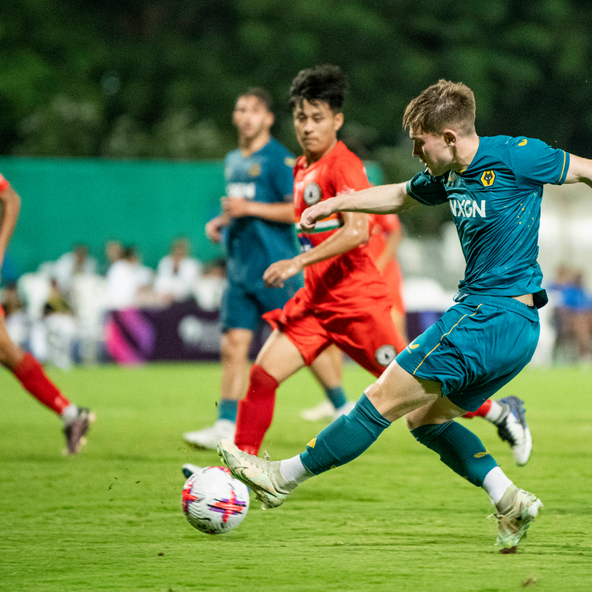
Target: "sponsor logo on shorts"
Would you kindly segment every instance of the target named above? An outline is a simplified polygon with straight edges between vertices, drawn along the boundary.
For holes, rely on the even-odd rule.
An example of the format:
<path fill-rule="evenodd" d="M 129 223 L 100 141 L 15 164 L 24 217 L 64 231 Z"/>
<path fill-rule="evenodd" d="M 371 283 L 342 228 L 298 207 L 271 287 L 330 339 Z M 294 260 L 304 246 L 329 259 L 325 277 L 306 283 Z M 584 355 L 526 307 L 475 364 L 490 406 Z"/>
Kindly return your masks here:
<path fill-rule="evenodd" d="M 316 444 L 317 438 L 313 438 L 307 445 L 307 447 L 314 449 L 314 448 Z"/>
<path fill-rule="evenodd" d="M 475 453 L 474 458 L 481 458 L 490 454 L 486 451 L 483 452 Z"/>
<path fill-rule="evenodd" d="M 386 367 L 395 359 L 396 355 L 396 351 L 393 345 L 389 344 L 386 344 L 381 346 L 376 350 L 375 354 L 375 358 L 378 364 Z"/>
<path fill-rule="evenodd" d="M 522 147 L 523 146 L 527 145 L 528 140 L 526 139 L 521 140 L 518 144 L 518 146 Z"/>
<path fill-rule="evenodd" d="M 304 190 L 303 196 L 305 203 L 309 206 L 315 205 L 317 203 L 322 200 L 322 191 L 319 185 L 314 182 L 310 182 L 312 183 L 307 184 Z"/>

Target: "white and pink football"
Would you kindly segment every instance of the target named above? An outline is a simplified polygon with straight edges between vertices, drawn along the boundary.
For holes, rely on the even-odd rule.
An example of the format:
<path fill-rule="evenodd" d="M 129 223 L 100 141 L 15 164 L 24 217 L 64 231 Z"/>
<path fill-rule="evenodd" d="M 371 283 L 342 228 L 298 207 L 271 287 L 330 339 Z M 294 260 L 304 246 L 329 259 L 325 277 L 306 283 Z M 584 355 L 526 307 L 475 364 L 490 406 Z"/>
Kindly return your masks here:
<path fill-rule="evenodd" d="M 201 469 L 189 477 L 183 487 L 182 496 L 182 504 L 183 510 L 190 524 L 202 532 L 209 534 L 223 534 L 237 527 L 246 516 L 249 506 L 249 492 L 247 487 L 241 482 L 231 476 L 227 467 L 213 466 Z"/>

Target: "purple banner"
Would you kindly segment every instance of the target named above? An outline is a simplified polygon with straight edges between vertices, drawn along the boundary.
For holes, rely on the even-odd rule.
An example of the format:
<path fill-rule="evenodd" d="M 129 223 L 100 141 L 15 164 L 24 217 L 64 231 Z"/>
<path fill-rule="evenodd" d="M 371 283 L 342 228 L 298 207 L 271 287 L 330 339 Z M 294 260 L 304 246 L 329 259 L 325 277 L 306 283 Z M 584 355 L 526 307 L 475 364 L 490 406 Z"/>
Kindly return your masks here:
<path fill-rule="evenodd" d="M 220 359 L 221 327 L 218 311 L 206 311 L 199 308 L 194 301 L 181 302 L 164 309 L 127 309 L 108 313 L 106 324 L 106 336 L 107 348 L 114 361 L 121 364 L 132 365 L 152 361 L 191 361 L 206 360 L 215 361 Z M 256 335 L 250 353 L 252 359 L 256 356 L 270 330 L 266 324 Z"/>

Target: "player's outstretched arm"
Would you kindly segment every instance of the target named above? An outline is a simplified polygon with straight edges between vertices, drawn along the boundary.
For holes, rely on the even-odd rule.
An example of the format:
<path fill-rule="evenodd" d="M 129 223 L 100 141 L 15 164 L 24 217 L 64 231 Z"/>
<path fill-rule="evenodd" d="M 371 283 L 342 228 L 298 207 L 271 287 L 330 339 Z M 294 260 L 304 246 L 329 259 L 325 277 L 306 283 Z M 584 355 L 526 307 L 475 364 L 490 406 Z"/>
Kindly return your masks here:
<path fill-rule="evenodd" d="M 314 248 L 304 252 L 289 260 L 283 260 L 273 263 L 265 272 L 263 277 L 265 284 L 269 287 L 282 287 L 284 280 L 295 275 L 308 266 L 344 253 L 369 240 L 369 226 L 368 217 L 362 213 L 345 212 L 343 216 L 343 225 L 340 229 Z"/>
<path fill-rule="evenodd" d="M 275 222 L 286 223 L 292 224 L 295 220 L 294 213 L 294 207 L 292 202 L 282 202 L 268 203 L 251 201 L 243 198 L 230 197 L 228 198 L 223 198 L 222 202 L 223 208 L 225 213 L 234 218 L 249 216 L 256 217 Z"/>
<path fill-rule="evenodd" d="M 570 154 L 570 166 L 565 181 L 566 184 L 571 184 L 579 182 L 583 182 L 592 188 L 592 160 L 576 156 Z"/>
<path fill-rule="evenodd" d="M 303 230 L 308 231 L 314 229 L 316 222 L 325 218 L 336 212 L 357 212 L 381 214 L 397 213 L 418 203 L 407 196 L 406 183 L 378 186 L 352 193 L 342 195 L 325 200 L 305 210 L 301 217 L 300 225 Z"/>
<path fill-rule="evenodd" d="M 7 246 L 12 235 L 18 219 L 21 201 L 19 195 L 10 187 L 8 187 L 0 192 L 0 201 L 2 209 L 0 224 L 0 266 L 1 266 Z"/>

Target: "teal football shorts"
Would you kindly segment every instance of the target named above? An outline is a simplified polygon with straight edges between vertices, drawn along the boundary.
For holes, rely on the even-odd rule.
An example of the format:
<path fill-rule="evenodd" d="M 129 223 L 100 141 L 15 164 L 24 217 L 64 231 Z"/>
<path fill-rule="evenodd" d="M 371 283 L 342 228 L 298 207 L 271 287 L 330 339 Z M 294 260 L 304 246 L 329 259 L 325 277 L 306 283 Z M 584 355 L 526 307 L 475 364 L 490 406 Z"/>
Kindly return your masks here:
<path fill-rule="evenodd" d="M 413 376 L 442 383 L 442 395 L 447 397 L 456 405 L 467 411 L 474 411 L 519 373 L 533 357 L 538 341 L 540 329 L 538 310 L 509 297 L 469 295 L 463 302 L 452 307 L 433 325 L 406 347 L 396 358 L 396 363 Z"/>
<path fill-rule="evenodd" d="M 272 310 L 283 308 L 287 301 L 292 298 L 302 285 L 302 278 L 300 274 L 285 280 L 283 288 L 265 288 L 261 280 L 254 282 L 254 286 L 248 288 L 240 285 L 229 282 L 222 298 L 221 309 L 221 321 L 223 333 L 232 329 L 241 328 L 256 331 L 262 324 L 262 315 Z"/>

